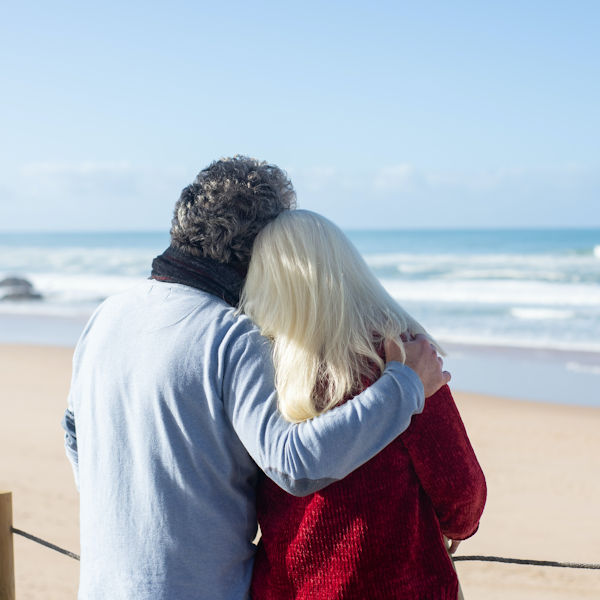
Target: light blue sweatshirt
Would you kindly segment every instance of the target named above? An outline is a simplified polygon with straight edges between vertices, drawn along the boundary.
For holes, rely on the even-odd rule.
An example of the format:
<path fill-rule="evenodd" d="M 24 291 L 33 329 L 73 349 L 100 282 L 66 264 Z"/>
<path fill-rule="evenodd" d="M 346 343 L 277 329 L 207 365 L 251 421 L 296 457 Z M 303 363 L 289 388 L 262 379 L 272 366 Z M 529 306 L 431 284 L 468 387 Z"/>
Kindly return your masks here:
<path fill-rule="evenodd" d="M 115 600 L 238 600 L 247 599 L 254 554 L 253 539 L 256 533 L 255 488 L 258 467 L 290 493 L 302 496 L 343 477 L 369 459 L 408 427 L 412 414 L 423 410 L 423 387 L 415 372 L 399 363 L 389 363 L 380 379 L 357 398 L 315 419 L 299 424 L 289 424 L 278 414 L 269 345 L 247 318 L 238 316 L 228 304 L 211 295 L 186 286 L 147 280 L 127 292 L 108 298 L 91 318 L 75 350 L 69 404 L 64 420 L 66 448 L 80 493 L 81 558 L 79 599 Z"/>

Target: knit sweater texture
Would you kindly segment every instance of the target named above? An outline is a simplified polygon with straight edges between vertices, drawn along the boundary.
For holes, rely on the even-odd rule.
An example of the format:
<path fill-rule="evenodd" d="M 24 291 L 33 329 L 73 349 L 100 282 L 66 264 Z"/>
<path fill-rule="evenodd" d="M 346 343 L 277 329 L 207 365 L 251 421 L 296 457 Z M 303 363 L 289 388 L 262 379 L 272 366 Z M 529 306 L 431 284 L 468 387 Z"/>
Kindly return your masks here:
<path fill-rule="evenodd" d="M 426 401 L 423 413 L 414 417 L 408 430 L 367 463 L 343 479 L 312 495 L 300 498 L 292 497 L 263 476 L 258 485 L 257 513 L 263 536 L 256 556 L 251 592 L 254 600 L 376 600 L 380 599 L 433 600 L 457 600 L 458 581 L 442 537 L 463 541 L 476 532 L 486 499 L 485 479 L 474 453 L 449 388 L 445 386 Z M 354 441 L 350 438 L 345 441 L 350 447 Z"/>

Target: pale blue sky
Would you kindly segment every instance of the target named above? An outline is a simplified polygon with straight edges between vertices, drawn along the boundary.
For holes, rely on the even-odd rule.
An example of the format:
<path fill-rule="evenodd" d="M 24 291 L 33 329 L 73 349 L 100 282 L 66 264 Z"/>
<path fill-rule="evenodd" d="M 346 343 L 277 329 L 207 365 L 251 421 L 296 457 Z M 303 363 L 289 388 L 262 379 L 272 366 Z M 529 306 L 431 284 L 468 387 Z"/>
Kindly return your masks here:
<path fill-rule="evenodd" d="M 297 188 L 300 206 L 322 212 L 344 227 L 600 226 L 600 1 L 411 2 L 224 2 L 33 2 L 3 2 L 0 23 L 2 90 L 0 97 L 0 230 L 37 229 L 166 229 L 179 192 L 200 169 L 219 156 L 246 153 L 287 168 Z"/>

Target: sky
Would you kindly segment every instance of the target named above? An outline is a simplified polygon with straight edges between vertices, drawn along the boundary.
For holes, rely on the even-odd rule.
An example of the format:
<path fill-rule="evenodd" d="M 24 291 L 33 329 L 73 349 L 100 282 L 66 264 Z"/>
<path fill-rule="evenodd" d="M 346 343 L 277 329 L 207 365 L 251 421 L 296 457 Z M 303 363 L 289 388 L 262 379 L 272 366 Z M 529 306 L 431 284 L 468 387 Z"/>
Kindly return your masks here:
<path fill-rule="evenodd" d="M 580 0 L 365 2 L 227 2 L 177 1 L 79 2 L 12 0 L 0 6 L 0 231 L 127 230 L 167 229 L 178 194 L 202 168 L 218 157 L 245 154 L 275 163 L 286 170 L 296 186 L 299 207 L 319 211 L 345 228 L 600 227 L 600 2 Z"/>

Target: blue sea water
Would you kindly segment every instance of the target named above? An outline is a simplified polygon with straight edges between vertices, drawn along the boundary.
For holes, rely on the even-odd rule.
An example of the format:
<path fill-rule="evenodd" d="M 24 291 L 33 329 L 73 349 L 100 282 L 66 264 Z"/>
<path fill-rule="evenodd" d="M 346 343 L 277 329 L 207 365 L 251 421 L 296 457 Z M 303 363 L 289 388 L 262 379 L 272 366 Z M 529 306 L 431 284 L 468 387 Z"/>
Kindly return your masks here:
<path fill-rule="evenodd" d="M 458 388 L 532 398 L 549 399 L 600 405 L 596 388 L 600 382 L 600 228 L 583 229 L 487 230 L 402 230 L 346 232 L 387 290 L 450 350 L 447 360 Z M 168 232 L 73 232 L 65 233 L 0 233 L 0 277 L 17 276 L 28 278 L 44 298 L 40 301 L 0 301 L 0 341 L 74 344 L 87 318 L 102 299 L 148 276 L 152 258 L 168 246 Z M 550 382 L 540 386 L 540 378 Z M 504 364 L 503 369 L 489 367 Z"/>
<path fill-rule="evenodd" d="M 351 237 L 379 278 L 395 298 L 439 337 L 453 342 L 577 350 L 600 351 L 600 229 L 578 230 L 517 230 L 465 231 L 355 232 Z"/>

